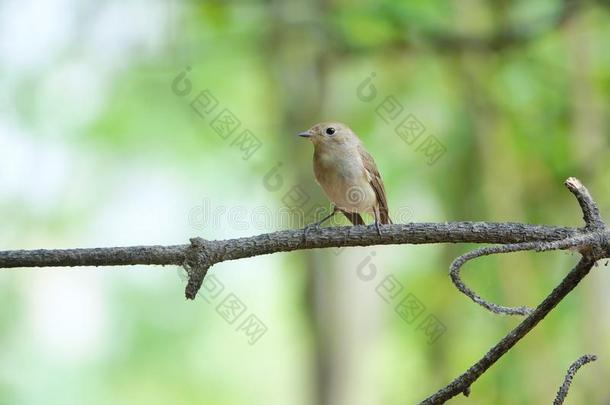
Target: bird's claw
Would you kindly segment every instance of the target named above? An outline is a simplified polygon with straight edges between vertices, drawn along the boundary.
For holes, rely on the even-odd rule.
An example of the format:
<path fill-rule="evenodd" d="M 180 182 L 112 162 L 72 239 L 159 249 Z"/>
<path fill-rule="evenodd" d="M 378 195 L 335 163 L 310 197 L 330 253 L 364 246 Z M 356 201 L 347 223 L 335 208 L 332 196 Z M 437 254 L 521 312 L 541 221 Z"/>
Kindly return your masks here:
<path fill-rule="evenodd" d="M 381 236 L 382 235 L 381 230 L 380 223 L 377 221 L 375 221 L 375 225 L 377 232 L 378 236 Z"/>
<path fill-rule="evenodd" d="M 312 224 L 306 225 L 303 230 L 304 231 L 303 236 L 303 242 L 306 243 L 307 243 L 307 235 L 308 231 L 313 230 L 311 229 L 318 230 L 320 229 L 320 224 L 318 223 L 314 223 Z"/>

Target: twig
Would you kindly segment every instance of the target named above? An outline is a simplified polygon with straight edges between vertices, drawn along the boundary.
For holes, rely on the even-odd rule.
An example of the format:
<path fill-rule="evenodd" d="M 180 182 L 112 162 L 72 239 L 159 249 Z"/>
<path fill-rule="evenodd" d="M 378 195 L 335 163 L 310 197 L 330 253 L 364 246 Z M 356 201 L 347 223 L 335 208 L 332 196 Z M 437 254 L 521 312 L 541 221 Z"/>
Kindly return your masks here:
<path fill-rule="evenodd" d="M 467 261 L 480 257 L 493 254 L 499 254 L 530 250 L 538 252 L 563 249 L 585 250 L 592 244 L 596 244 L 599 235 L 596 233 L 590 233 L 567 238 L 562 240 L 542 243 L 538 242 L 528 242 L 487 247 L 477 249 L 460 256 L 451 263 L 450 270 L 450 276 L 456 288 L 469 297 L 472 301 L 497 314 L 518 315 L 527 315 L 531 313 L 532 309 L 526 306 L 514 307 L 507 307 L 492 303 L 482 298 L 466 285 L 460 277 L 460 270 Z"/>
<path fill-rule="evenodd" d="M 597 206 L 587 188 L 577 179 L 573 177 L 569 177 L 564 183 L 576 198 L 583 212 L 583 219 L 587 228 L 594 229 L 604 229 L 605 225 L 602 219 Z"/>
<path fill-rule="evenodd" d="M 588 363 L 597 360 L 597 357 L 594 355 L 583 355 L 573 363 L 569 368 L 565 377 L 562 385 L 558 391 L 555 399 L 552 405 L 562 405 L 567 395 L 574 376 L 579 369 L 579 368 Z"/>
<path fill-rule="evenodd" d="M 504 253 L 535 249 L 535 244 L 529 243 L 512 244 L 488 247 L 481 248 L 467 253 L 458 257 L 457 259 L 453 261 L 450 267 L 450 275 L 453 282 L 456 287 L 460 291 L 466 295 L 474 302 L 482 306 L 492 312 L 497 314 L 520 315 L 527 315 L 531 313 L 532 309 L 526 306 L 516 307 L 508 307 L 495 304 L 485 300 L 468 287 L 465 284 L 461 279 L 459 274 L 461 267 L 468 261 L 483 256 L 500 253 Z"/>

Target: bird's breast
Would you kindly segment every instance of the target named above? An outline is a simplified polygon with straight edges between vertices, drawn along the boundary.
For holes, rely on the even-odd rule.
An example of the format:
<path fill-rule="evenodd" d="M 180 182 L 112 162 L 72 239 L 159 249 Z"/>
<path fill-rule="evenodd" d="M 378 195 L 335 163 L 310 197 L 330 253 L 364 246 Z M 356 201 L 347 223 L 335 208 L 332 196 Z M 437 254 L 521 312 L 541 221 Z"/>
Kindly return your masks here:
<path fill-rule="evenodd" d="M 376 196 L 374 191 L 369 182 L 363 165 L 357 154 L 351 153 L 322 152 L 316 151 L 314 158 L 314 169 L 315 177 L 327 196 L 337 207 L 350 212 L 368 212 L 372 210 L 376 202 Z"/>

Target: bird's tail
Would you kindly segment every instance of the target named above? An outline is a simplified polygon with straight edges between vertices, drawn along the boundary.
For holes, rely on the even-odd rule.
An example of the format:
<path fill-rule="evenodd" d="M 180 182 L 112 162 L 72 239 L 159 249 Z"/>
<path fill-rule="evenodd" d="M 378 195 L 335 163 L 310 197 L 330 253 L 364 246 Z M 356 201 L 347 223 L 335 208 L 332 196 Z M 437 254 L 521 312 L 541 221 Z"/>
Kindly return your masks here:
<path fill-rule="evenodd" d="M 359 213 L 353 213 L 342 210 L 341 211 L 346 217 L 353 225 L 365 225 L 364 221 Z"/>
<path fill-rule="evenodd" d="M 393 224 L 393 223 L 389 215 L 389 211 L 388 211 L 387 207 L 380 207 L 379 209 L 380 219 L 380 223 L 383 224 Z"/>

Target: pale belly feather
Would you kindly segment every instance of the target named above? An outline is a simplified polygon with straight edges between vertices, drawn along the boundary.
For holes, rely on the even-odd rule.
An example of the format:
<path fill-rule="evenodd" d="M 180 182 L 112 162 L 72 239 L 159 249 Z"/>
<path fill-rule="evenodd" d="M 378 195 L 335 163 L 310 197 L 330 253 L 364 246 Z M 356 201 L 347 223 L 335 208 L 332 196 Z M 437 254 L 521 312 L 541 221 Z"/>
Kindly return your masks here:
<path fill-rule="evenodd" d="M 326 155 L 322 154 L 318 158 L 314 168 L 315 175 L 318 182 L 328 197 L 337 207 L 350 212 L 354 212 L 363 213 L 367 212 L 372 213 L 376 203 L 376 196 L 374 191 L 368 180 L 367 175 L 361 162 L 355 161 L 351 156 L 344 159 L 336 156 L 332 158 Z"/>

